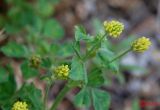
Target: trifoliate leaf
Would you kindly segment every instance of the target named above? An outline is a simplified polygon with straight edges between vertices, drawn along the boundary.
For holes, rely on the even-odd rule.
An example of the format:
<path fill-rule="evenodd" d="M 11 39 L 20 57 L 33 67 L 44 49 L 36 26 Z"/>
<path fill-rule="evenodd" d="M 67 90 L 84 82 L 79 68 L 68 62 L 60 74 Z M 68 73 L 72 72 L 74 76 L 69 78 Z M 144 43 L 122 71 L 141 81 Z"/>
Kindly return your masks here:
<path fill-rule="evenodd" d="M 86 84 L 88 81 L 86 69 L 86 66 L 85 65 L 79 58 L 75 57 L 72 59 L 71 69 L 69 77 L 73 80 L 79 81 L 80 80 L 84 81 Z"/>
<path fill-rule="evenodd" d="M 64 31 L 62 27 L 57 20 L 53 19 L 50 19 L 46 21 L 44 27 L 44 35 L 51 38 L 59 39 L 63 37 L 64 35 Z"/>
<path fill-rule="evenodd" d="M 18 98 L 25 101 L 30 105 L 30 109 L 35 110 L 44 110 L 44 106 L 42 102 L 42 95 L 40 90 L 36 88 L 33 84 L 29 84 L 28 86 L 28 84 L 24 84 L 21 89 L 20 89 L 18 93 L 18 97 L 16 98 Z"/>
<path fill-rule="evenodd" d="M 91 103 L 90 94 L 90 93 L 89 89 L 85 88 L 84 88 L 75 96 L 74 103 L 77 107 L 89 107 Z"/>
<path fill-rule="evenodd" d="M 93 105 L 95 110 L 109 110 L 110 103 L 110 99 L 111 99 L 109 94 L 107 92 L 97 89 L 92 89 L 92 91 Z"/>
<path fill-rule="evenodd" d="M 11 57 L 13 57 L 18 58 L 27 56 L 27 51 L 25 46 L 21 44 L 19 44 L 15 42 L 9 42 L 9 43 L 2 47 L 1 46 L 1 50 L 6 56 Z"/>
<path fill-rule="evenodd" d="M 83 26 L 76 26 L 75 29 L 75 40 L 77 41 L 84 40 L 88 40 L 92 38 L 88 35 L 87 35 L 85 30 Z"/>
<path fill-rule="evenodd" d="M 88 86 L 98 87 L 104 84 L 104 79 L 102 75 L 102 71 L 100 69 L 96 68 L 94 69 L 89 73 L 88 80 Z"/>

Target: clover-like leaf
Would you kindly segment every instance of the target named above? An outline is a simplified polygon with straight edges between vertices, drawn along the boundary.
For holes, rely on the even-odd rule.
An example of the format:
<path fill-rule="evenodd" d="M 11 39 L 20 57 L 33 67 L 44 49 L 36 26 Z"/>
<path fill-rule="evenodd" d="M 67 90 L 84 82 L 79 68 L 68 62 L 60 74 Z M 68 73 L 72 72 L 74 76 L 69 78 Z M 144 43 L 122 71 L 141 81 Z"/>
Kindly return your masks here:
<path fill-rule="evenodd" d="M 46 21 L 44 27 L 44 35 L 51 38 L 59 39 L 63 37 L 64 35 L 64 31 L 62 27 L 58 21 L 54 19 L 50 19 Z"/>
<path fill-rule="evenodd" d="M 75 40 L 78 41 L 85 40 L 83 41 L 87 40 L 90 40 L 91 38 L 92 37 L 88 35 L 85 30 L 83 26 L 79 25 L 81 26 L 76 26 L 75 29 Z"/>
<path fill-rule="evenodd" d="M 5 45 L 6 46 L 1 47 L 1 50 L 6 56 L 11 57 L 19 58 L 27 56 L 28 52 L 27 54 L 27 50 L 25 46 L 21 44 L 19 44 L 15 42 L 10 42 Z"/>
<path fill-rule="evenodd" d="M 84 61 L 83 63 L 79 58 L 75 57 L 72 59 L 71 69 L 69 77 L 74 80 L 79 81 L 84 81 L 86 84 L 88 81 L 86 69 L 86 65 L 85 67 Z"/>
<path fill-rule="evenodd" d="M 88 86 L 97 87 L 98 87 L 104 84 L 104 79 L 102 73 L 102 71 L 100 69 L 96 68 L 94 69 L 89 73 L 88 80 Z"/>
<path fill-rule="evenodd" d="M 35 110 L 44 110 L 44 105 L 43 105 L 41 97 L 42 97 L 41 91 L 38 89 L 32 84 L 24 84 L 20 90 L 18 92 L 17 98 L 18 98 L 25 101 L 30 105 L 30 109 Z"/>
<path fill-rule="evenodd" d="M 89 107 L 91 105 L 90 92 L 88 88 L 84 88 L 75 96 L 74 103 L 77 107 Z"/>
<path fill-rule="evenodd" d="M 12 98 L 16 90 L 16 82 L 14 77 L 13 68 L 12 70 L 11 66 L 8 65 L 4 68 L 1 67 L 2 72 L 1 70 L 0 74 L 4 74 L 6 76 L 2 77 L 6 79 L 3 79 L 0 83 L 0 95 L 1 93 L 0 98 L 0 105 L 3 107 L 7 106 L 5 107 L 7 107 L 11 100 L 10 101 L 11 96 Z M 1 73 L 4 72 L 6 73 Z"/>
<path fill-rule="evenodd" d="M 93 105 L 95 110 L 109 110 L 110 103 L 110 99 L 111 99 L 109 94 L 107 92 L 97 89 L 92 89 L 92 91 Z"/>

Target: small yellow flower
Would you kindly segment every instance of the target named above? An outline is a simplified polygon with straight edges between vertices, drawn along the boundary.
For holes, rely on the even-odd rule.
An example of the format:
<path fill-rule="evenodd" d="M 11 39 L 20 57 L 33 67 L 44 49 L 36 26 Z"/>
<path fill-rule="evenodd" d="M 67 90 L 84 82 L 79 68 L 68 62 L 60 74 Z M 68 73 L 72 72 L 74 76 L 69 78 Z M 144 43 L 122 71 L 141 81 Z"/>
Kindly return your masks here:
<path fill-rule="evenodd" d="M 148 49 L 151 44 L 151 43 L 150 39 L 143 36 L 144 37 L 139 38 L 133 42 L 131 46 L 133 51 L 139 52 L 143 52 L 147 50 L 148 50 Z"/>
<path fill-rule="evenodd" d="M 12 110 L 29 110 L 28 107 L 27 103 L 25 102 L 24 102 L 19 101 L 15 102 L 12 108 Z"/>
<path fill-rule="evenodd" d="M 105 21 L 104 24 L 105 31 L 112 37 L 116 38 L 120 36 L 120 35 L 124 29 L 124 27 L 123 23 L 122 23 L 118 21 L 112 20 L 110 21 Z"/>
<path fill-rule="evenodd" d="M 69 69 L 68 65 L 62 65 L 60 66 L 59 66 L 55 68 L 54 69 L 54 76 L 59 79 L 67 79 L 69 74 L 70 69 Z"/>
<path fill-rule="evenodd" d="M 30 59 L 29 58 L 30 66 L 34 68 L 38 68 L 40 66 L 41 62 L 41 57 L 38 55 L 32 55 Z"/>

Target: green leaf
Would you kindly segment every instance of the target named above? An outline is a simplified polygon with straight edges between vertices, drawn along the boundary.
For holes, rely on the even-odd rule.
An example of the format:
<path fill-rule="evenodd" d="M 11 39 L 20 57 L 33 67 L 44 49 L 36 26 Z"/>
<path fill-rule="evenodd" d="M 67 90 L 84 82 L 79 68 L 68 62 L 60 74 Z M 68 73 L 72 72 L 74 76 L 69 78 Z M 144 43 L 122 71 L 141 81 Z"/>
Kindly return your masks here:
<path fill-rule="evenodd" d="M 90 36 L 86 34 L 86 32 L 83 26 L 76 26 L 75 29 L 75 39 L 76 41 L 85 40 L 89 40 L 90 38 Z"/>
<path fill-rule="evenodd" d="M 62 48 L 58 50 L 57 51 L 57 55 L 60 57 L 68 57 L 72 55 L 73 55 L 74 51 L 73 50 L 73 46 L 72 48 L 71 42 L 66 42 L 62 44 L 61 45 Z"/>
<path fill-rule="evenodd" d="M 77 107 L 89 107 L 91 104 L 90 93 L 89 89 L 85 88 L 84 88 L 75 96 L 74 103 Z"/>
<path fill-rule="evenodd" d="M 32 24 L 34 22 L 35 14 L 33 10 L 33 6 L 32 5 L 28 3 L 23 1 L 24 2 L 22 2 L 18 0 L 17 4 L 15 1 L 15 0 L 14 1 L 13 3 L 15 6 L 10 7 L 10 11 L 9 9 L 7 15 L 8 21 L 8 23 L 7 21 L 5 26 L 7 33 L 13 34 L 17 34 L 17 32 L 19 32 L 24 29 L 26 25 L 28 26 Z"/>
<path fill-rule="evenodd" d="M 106 64 L 107 65 L 109 61 L 113 58 L 114 55 L 113 52 L 108 49 L 104 48 L 100 48 L 98 54 L 99 57 L 102 61 L 103 59 L 104 64 Z"/>
<path fill-rule="evenodd" d="M 7 82 L 9 78 L 9 75 L 6 69 L 2 67 L 0 67 L 0 83 Z"/>
<path fill-rule="evenodd" d="M 102 75 L 102 71 L 100 69 L 96 68 L 94 68 L 90 73 L 88 77 L 88 86 L 98 87 L 104 84 L 104 79 Z"/>
<path fill-rule="evenodd" d="M 75 57 L 72 59 L 71 69 L 69 77 L 74 80 L 78 81 L 82 81 L 81 80 L 85 82 L 86 84 L 88 81 L 86 69 L 86 66 L 85 65 L 79 58 Z"/>
<path fill-rule="evenodd" d="M 16 26 L 13 24 L 6 23 L 4 29 L 5 27 L 5 29 L 8 34 L 13 34 L 21 32 L 20 31 L 20 27 Z"/>
<path fill-rule="evenodd" d="M 53 15 L 54 9 L 53 11 L 54 8 L 52 3 L 48 2 L 44 1 L 46 0 L 40 0 L 42 1 L 38 2 L 38 5 L 37 10 L 39 14 L 43 17 L 47 17 L 51 16 L 52 13 Z"/>
<path fill-rule="evenodd" d="M 111 70 L 116 73 L 119 72 L 119 66 L 117 62 L 115 62 L 109 63 L 110 60 L 114 58 L 114 53 L 108 49 L 106 48 L 100 48 L 98 53 L 96 57 L 96 60 L 99 65 L 101 65 L 106 68 L 110 70 Z"/>
<path fill-rule="evenodd" d="M 59 39 L 63 37 L 64 35 L 64 31 L 62 27 L 58 22 L 58 21 L 54 19 L 50 19 L 48 20 L 47 20 L 44 26 L 44 35 L 51 38 Z"/>
<path fill-rule="evenodd" d="M 37 51 L 36 49 L 37 53 L 38 53 L 42 55 L 45 55 L 49 53 L 50 51 L 50 44 L 46 41 L 44 40 L 40 42 L 37 42 Z"/>
<path fill-rule="evenodd" d="M 73 48 L 77 56 L 77 57 L 82 58 L 82 54 L 80 48 L 80 41 L 77 41 L 73 43 Z"/>
<path fill-rule="evenodd" d="M 30 28 L 30 32 L 34 33 L 41 32 L 43 28 L 43 19 L 39 17 L 35 17 L 34 22 L 29 28 Z"/>
<path fill-rule="evenodd" d="M 6 56 L 11 57 L 19 58 L 27 56 L 27 54 L 26 47 L 24 45 L 16 43 L 17 42 L 9 42 L 9 43 L 2 47 L 1 46 L 1 50 Z"/>
<path fill-rule="evenodd" d="M 42 59 L 42 65 L 41 63 L 42 67 L 49 68 L 51 67 L 52 63 L 50 58 L 48 57 Z"/>
<path fill-rule="evenodd" d="M 51 52 L 54 56 L 63 57 L 69 57 L 73 55 L 74 51 L 73 52 L 72 42 L 68 41 L 62 44 L 55 43 L 55 42 L 51 44 L 50 49 L 50 54 Z"/>
<path fill-rule="evenodd" d="M 119 64 L 115 61 L 113 62 L 108 65 L 108 69 L 112 70 L 114 73 L 118 73 L 119 71 Z"/>
<path fill-rule="evenodd" d="M 13 69 L 9 66 L 5 66 L 7 67 L 3 68 L 3 70 L 4 72 L 5 70 L 5 74 L 8 74 L 8 77 L 5 82 L 1 82 L 0 85 L 0 95 L 1 93 L 0 98 L 0 105 L 4 106 L 5 105 L 9 103 L 11 99 L 10 99 L 13 95 L 15 93 L 16 87 L 16 83 L 14 77 Z M 2 68 L 0 69 L 2 70 Z M 1 74 L 3 73 L 0 73 L 0 74 Z M 0 71 L 1 72 L 3 72 L 1 71 Z"/>
<path fill-rule="evenodd" d="M 42 95 L 40 90 L 36 88 L 33 84 L 27 84 L 29 85 L 26 84 L 24 85 L 23 85 L 21 89 L 20 89 L 18 93 L 18 97 L 17 98 L 23 101 L 27 101 L 25 102 L 30 106 L 30 110 L 45 110 L 43 108 L 44 106 L 42 102 Z"/>
<path fill-rule="evenodd" d="M 24 78 L 27 79 L 34 77 L 38 75 L 38 70 L 34 69 L 36 68 L 32 68 L 29 66 L 29 62 L 28 61 L 24 61 L 21 66 L 21 70 Z"/>
<path fill-rule="evenodd" d="M 50 46 L 50 53 L 53 57 L 54 56 L 59 52 L 56 51 L 60 50 L 60 43 L 59 45 L 56 41 L 54 44 L 53 42 Z"/>
<path fill-rule="evenodd" d="M 107 92 L 97 89 L 92 89 L 92 91 L 93 105 L 95 110 L 109 110 L 110 102 L 111 99 L 109 94 Z"/>

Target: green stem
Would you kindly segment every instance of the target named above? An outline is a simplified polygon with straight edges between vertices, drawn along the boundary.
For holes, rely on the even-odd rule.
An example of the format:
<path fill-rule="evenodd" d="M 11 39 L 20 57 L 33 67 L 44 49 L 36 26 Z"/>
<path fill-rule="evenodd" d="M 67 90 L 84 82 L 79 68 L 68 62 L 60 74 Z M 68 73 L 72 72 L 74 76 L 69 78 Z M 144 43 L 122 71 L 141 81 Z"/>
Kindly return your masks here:
<path fill-rule="evenodd" d="M 111 63 L 120 58 L 126 54 L 131 51 L 131 48 L 128 49 L 114 58 L 110 61 L 108 62 Z"/>
<path fill-rule="evenodd" d="M 59 104 L 62 100 L 66 94 L 66 93 L 72 88 L 67 85 L 65 85 L 65 86 L 58 95 L 55 100 L 55 101 L 51 107 L 51 109 L 49 110 L 56 110 Z"/>
<path fill-rule="evenodd" d="M 101 42 L 107 34 L 105 33 L 97 43 L 89 50 L 87 54 L 83 59 L 86 60 L 90 55 L 97 47 Z"/>
<path fill-rule="evenodd" d="M 50 83 L 51 84 L 47 84 L 47 85 L 44 98 L 44 106 L 45 110 L 47 110 L 47 102 L 49 91 L 50 88 L 52 84 Z"/>

